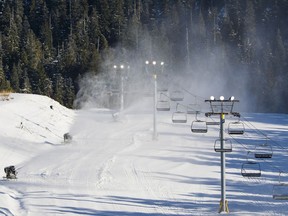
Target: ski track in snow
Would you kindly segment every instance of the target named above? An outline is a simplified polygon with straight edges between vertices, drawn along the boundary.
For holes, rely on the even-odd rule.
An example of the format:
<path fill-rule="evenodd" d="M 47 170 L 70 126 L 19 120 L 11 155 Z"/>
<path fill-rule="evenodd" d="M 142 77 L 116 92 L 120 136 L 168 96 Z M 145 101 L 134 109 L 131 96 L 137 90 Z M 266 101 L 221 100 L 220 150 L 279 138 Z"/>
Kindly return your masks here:
<path fill-rule="evenodd" d="M 220 198 L 220 168 L 219 153 L 214 152 L 213 143 L 219 134 L 219 128 L 212 126 L 207 134 L 191 134 L 190 124 L 194 117 L 190 116 L 187 124 L 171 124 L 171 113 L 158 113 L 158 141 L 152 141 L 152 113 L 123 112 L 117 114 L 117 118 L 113 117 L 111 111 L 94 109 L 72 112 L 53 101 L 44 97 L 29 95 L 28 96 L 15 94 L 15 104 L 19 105 L 27 97 L 26 102 L 33 105 L 33 112 L 29 106 L 20 113 L 8 102 L 0 103 L 2 110 L 2 119 L 15 119 L 12 127 L 1 128 L 3 132 L 3 142 L 0 146 L 3 150 L 0 154 L 3 158 L 0 163 L 4 166 L 16 159 L 16 164 L 20 167 L 17 181 L 1 181 L 0 190 L 0 215 L 15 216 L 60 215 L 94 215 L 109 216 L 113 215 L 126 216 L 138 215 L 143 216 L 147 215 L 156 216 L 166 215 L 170 216 L 179 215 L 216 215 L 218 211 Z M 230 215 L 285 215 L 288 210 L 288 204 L 284 201 L 274 201 L 271 194 L 272 184 L 278 181 L 276 168 L 287 168 L 282 164 L 286 156 L 284 149 L 275 149 L 276 158 L 281 160 L 260 161 L 263 165 L 263 176 L 258 179 L 246 179 L 241 176 L 239 164 L 246 159 L 246 149 L 252 149 L 256 146 L 248 142 L 241 146 L 236 143 L 233 153 L 226 154 L 226 167 L 227 199 L 229 203 Z M 281 142 L 281 138 L 272 128 L 282 127 L 283 132 L 288 130 L 286 124 L 276 125 L 259 122 L 258 126 L 274 133 Z M 254 139 L 255 144 L 259 138 L 259 134 L 247 133 L 248 135 L 233 138 L 248 141 Z M 63 143 L 62 137 L 65 132 L 71 132 L 73 139 L 70 143 Z M 20 129 L 18 123 L 23 121 L 24 127 Z M 53 110 L 48 106 L 53 103 Z M 22 146 L 29 146 L 29 150 Z M 18 142 L 23 138 L 23 143 Z"/>

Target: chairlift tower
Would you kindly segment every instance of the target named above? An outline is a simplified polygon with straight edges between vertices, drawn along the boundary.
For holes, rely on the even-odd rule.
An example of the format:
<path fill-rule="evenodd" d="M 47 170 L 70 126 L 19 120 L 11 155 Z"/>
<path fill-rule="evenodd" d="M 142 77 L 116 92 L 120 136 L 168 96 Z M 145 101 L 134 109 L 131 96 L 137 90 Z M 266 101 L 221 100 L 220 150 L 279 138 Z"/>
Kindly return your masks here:
<path fill-rule="evenodd" d="M 218 151 L 221 155 L 221 199 L 220 204 L 219 213 L 224 212 L 229 212 L 228 206 L 228 202 L 226 199 L 226 179 L 225 174 L 226 170 L 225 161 L 225 152 L 227 152 L 224 146 L 224 132 L 225 115 L 230 115 L 228 114 L 235 116 L 240 117 L 240 114 L 237 112 L 233 112 L 234 103 L 239 101 L 240 100 L 235 100 L 233 96 L 232 96 L 227 100 L 226 101 L 222 95 L 219 100 L 215 99 L 212 95 L 209 100 L 205 100 L 205 102 L 209 102 L 210 104 L 211 112 L 206 112 L 204 116 L 209 117 L 213 115 L 217 115 L 220 116 L 220 147 Z"/>

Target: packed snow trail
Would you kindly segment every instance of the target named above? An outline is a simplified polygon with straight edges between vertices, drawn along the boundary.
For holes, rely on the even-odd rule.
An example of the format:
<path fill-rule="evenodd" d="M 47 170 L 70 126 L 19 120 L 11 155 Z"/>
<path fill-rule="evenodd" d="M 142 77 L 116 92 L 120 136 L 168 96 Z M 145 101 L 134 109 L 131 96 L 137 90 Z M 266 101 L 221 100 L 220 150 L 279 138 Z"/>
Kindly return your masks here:
<path fill-rule="evenodd" d="M 45 98 L 23 95 L 24 99 L 16 94 L 14 101 L 0 105 L 1 111 L 0 116 L 7 126 L 2 128 L 1 156 L 0 162 L 2 166 L 14 164 L 19 168 L 18 181 L 1 181 L 0 206 L 0 214 L 13 216 L 64 215 L 92 215 L 107 216 L 114 215 L 127 216 L 150 215 L 154 216 L 167 215 L 214 215 L 218 212 L 220 197 L 220 155 L 214 151 L 214 142 L 220 133 L 216 125 L 209 128 L 208 134 L 191 134 L 190 124 L 194 117 L 190 115 L 187 124 L 172 124 L 170 112 L 159 112 L 157 116 L 158 140 L 152 140 L 153 128 L 153 117 L 151 107 L 152 100 L 142 101 L 141 107 L 146 107 L 144 111 L 134 108 L 113 116 L 111 110 L 87 109 L 73 112 L 66 110 L 58 104 Z M 246 154 L 241 145 L 236 145 L 232 153 L 226 155 L 227 163 L 227 199 L 229 203 L 230 215 L 285 215 L 288 210 L 287 202 L 273 200 L 271 192 L 273 183 L 277 182 L 278 173 L 273 171 L 268 165 L 263 166 L 264 178 L 257 180 L 247 180 L 240 175 L 241 164 L 246 158 Z M 65 132 L 70 132 L 73 138 L 70 143 L 64 143 L 62 137 Z M 19 124 L 24 119 L 25 126 L 32 132 L 18 128 Z M 281 127 L 276 124 L 272 125 L 259 123 L 258 127 Z M 286 136 L 284 132 L 276 135 L 284 142 Z M 24 101 L 21 112 L 14 107 L 13 102 L 18 106 Z M 285 123 L 280 123 L 283 131 L 287 130 Z M 283 153 L 275 157 L 282 158 L 287 156 Z M 53 103 L 53 111 L 48 105 Z M 281 162 L 276 162 L 277 166 L 281 166 Z M 246 144 L 249 149 L 253 144 Z M 31 104 L 33 112 L 29 112 Z"/>

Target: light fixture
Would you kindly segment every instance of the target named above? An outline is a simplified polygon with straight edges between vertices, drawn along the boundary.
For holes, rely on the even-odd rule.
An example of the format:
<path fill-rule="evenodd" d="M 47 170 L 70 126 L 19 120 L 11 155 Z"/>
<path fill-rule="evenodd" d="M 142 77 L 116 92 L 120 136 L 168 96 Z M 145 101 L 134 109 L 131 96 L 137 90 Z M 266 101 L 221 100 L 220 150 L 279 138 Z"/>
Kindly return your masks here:
<path fill-rule="evenodd" d="M 117 69 L 117 65 L 112 66 L 115 68 L 113 69 Z"/>
<path fill-rule="evenodd" d="M 220 96 L 220 100 L 223 101 L 224 100 L 224 96 Z"/>
<path fill-rule="evenodd" d="M 232 96 L 228 99 L 231 101 L 233 101 L 235 98 L 236 97 Z"/>
<path fill-rule="evenodd" d="M 156 61 L 153 61 L 152 64 L 155 65 L 156 65 Z"/>
<path fill-rule="evenodd" d="M 165 65 L 164 64 L 164 62 L 161 62 L 161 66 Z"/>
<path fill-rule="evenodd" d="M 149 61 L 146 61 L 145 64 L 149 64 Z"/>
<path fill-rule="evenodd" d="M 210 100 L 215 100 L 214 96 L 210 96 Z"/>
<path fill-rule="evenodd" d="M 123 69 L 124 67 L 124 65 L 120 65 L 120 68 Z"/>

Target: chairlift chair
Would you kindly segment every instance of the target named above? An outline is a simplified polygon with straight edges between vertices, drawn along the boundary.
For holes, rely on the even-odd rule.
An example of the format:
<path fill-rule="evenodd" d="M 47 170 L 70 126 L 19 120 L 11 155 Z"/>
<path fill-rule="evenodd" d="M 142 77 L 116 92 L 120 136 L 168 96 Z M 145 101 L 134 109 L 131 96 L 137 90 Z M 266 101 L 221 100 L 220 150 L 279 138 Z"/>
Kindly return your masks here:
<path fill-rule="evenodd" d="M 191 127 L 191 131 L 194 133 L 206 133 L 208 132 L 208 128 L 206 122 L 206 121 L 199 120 L 197 117 L 197 115 L 201 112 L 196 112 L 195 120 L 193 122 L 192 120 Z"/>
<path fill-rule="evenodd" d="M 261 177 L 261 168 L 259 163 L 255 162 L 247 161 L 249 162 L 246 162 L 242 164 L 241 173 L 243 177 L 248 177 L 246 178 L 252 177 L 250 178 L 257 177 Z"/>
<path fill-rule="evenodd" d="M 208 131 L 208 129 L 205 121 L 197 120 L 193 120 L 195 121 L 192 121 L 191 127 L 191 131 L 194 133 L 207 133 Z"/>
<path fill-rule="evenodd" d="M 258 145 L 255 148 L 255 152 L 254 154 L 255 158 L 264 158 L 262 159 L 272 158 L 273 153 L 272 146 L 267 143 L 262 144 Z"/>
<path fill-rule="evenodd" d="M 170 111 L 170 105 L 169 101 L 163 100 L 161 100 L 157 102 L 157 106 L 156 107 L 157 111 Z"/>
<path fill-rule="evenodd" d="M 168 92 L 168 88 L 162 87 L 164 88 L 158 88 L 158 90 L 156 91 L 166 93 Z"/>
<path fill-rule="evenodd" d="M 173 101 L 183 101 L 184 97 L 184 95 L 182 91 L 178 90 L 171 92 L 170 100 Z"/>
<path fill-rule="evenodd" d="M 276 185 L 273 185 L 273 199 L 278 200 L 288 200 L 288 184 L 286 183 L 280 183 Z"/>
<path fill-rule="evenodd" d="M 157 111 L 170 111 L 170 103 L 168 99 L 165 99 L 162 97 L 165 96 L 168 98 L 168 96 L 162 93 L 164 92 L 161 92 L 160 94 L 160 97 L 158 101 L 157 100 L 157 104 L 156 107 Z"/>
<path fill-rule="evenodd" d="M 235 121 L 237 122 L 232 122 L 228 124 L 228 134 L 233 135 L 240 135 L 244 134 L 245 128 L 243 123 L 239 121 Z"/>
<path fill-rule="evenodd" d="M 286 183 L 281 182 L 280 176 L 281 174 L 281 172 L 279 172 L 279 183 L 274 185 L 273 184 L 273 189 L 272 193 L 273 195 L 273 199 L 278 200 L 288 200 L 288 184 Z"/>
<path fill-rule="evenodd" d="M 186 112 L 179 110 L 179 105 L 181 104 L 177 103 L 176 107 L 176 111 L 172 114 L 172 122 L 175 123 L 186 123 L 187 121 L 187 116 Z"/>
<path fill-rule="evenodd" d="M 185 112 L 179 111 L 177 111 L 173 113 L 172 116 L 172 122 L 175 123 L 187 123 L 187 116 Z"/>
<path fill-rule="evenodd" d="M 214 148 L 215 152 L 232 152 L 232 141 L 228 139 L 224 139 L 223 142 L 223 148 L 221 148 L 221 141 L 222 140 L 218 139 L 216 141 L 215 139 Z"/>
<path fill-rule="evenodd" d="M 209 126 L 210 125 L 211 126 L 216 125 L 220 125 L 220 120 L 218 120 L 218 121 L 213 118 L 211 116 L 208 118 L 210 118 L 209 122 L 208 120 L 206 120 L 206 124 Z"/>

